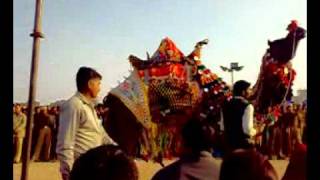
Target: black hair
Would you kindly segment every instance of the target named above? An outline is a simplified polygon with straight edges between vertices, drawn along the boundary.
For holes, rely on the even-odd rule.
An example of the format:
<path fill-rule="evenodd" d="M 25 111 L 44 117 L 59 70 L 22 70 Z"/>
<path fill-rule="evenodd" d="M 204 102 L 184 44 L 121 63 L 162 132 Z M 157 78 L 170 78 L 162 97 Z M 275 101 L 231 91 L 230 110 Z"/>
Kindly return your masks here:
<path fill-rule="evenodd" d="M 251 84 L 248 82 L 244 80 L 240 80 L 236 82 L 235 83 L 233 86 L 233 95 L 236 96 L 241 96 L 243 91 L 244 91 L 249 88 Z"/>
<path fill-rule="evenodd" d="M 206 150 L 210 150 L 213 146 L 213 141 L 214 131 L 212 127 L 207 123 L 196 118 L 192 118 L 183 126 L 182 131 L 182 135 L 184 142 L 185 147 L 188 147 L 192 149 L 193 153 L 197 154 L 201 151 Z"/>
<path fill-rule="evenodd" d="M 78 71 L 76 76 L 76 80 L 77 88 L 79 92 L 83 92 L 83 91 L 87 90 L 88 86 L 88 84 L 89 80 L 97 78 L 102 79 L 102 76 L 95 70 L 89 67 L 80 67 Z"/>
<path fill-rule="evenodd" d="M 128 156 L 121 150 L 119 146 L 111 145 L 103 145 L 92 149 L 88 151 L 79 157 L 75 162 L 71 171 L 70 176 L 70 180 L 106 180 L 104 179 L 113 180 L 138 180 L 138 172 L 137 167 L 133 159 Z"/>
<path fill-rule="evenodd" d="M 104 108 L 106 106 L 104 104 L 100 103 L 99 102 L 96 106 L 96 108 Z"/>

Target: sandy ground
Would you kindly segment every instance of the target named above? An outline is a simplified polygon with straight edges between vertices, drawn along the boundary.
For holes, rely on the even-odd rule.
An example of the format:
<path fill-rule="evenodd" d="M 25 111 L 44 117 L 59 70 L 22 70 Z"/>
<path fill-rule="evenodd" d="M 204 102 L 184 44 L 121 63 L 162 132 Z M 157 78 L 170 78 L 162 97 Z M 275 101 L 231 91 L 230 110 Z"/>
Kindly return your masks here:
<path fill-rule="evenodd" d="M 29 179 L 32 180 L 60 180 L 59 167 L 59 163 L 57 162 L 48 162 L 44 163 L 38 162 L 34 162 L 36 163 L 31 163 L 29 167 Z M 162 167 L 158 164 L 156 164 L 152 162 L 147 162 L 140 160 L 136 160 L 137 163 L 139 171 L 139 179 L 142 180 L 148 180 Z M 282 160 L 270 160 L 271 163 L 277 171 L 280 178 L 282 177 L 285 171 L 288 164 L 288 161 Z M 21 164 L 14 164 L 13 169 L 14 180 L 20 180 L 21 172 Z M 174 161 L 169 161 L 169 160 L 164 162 L 165 165 L 167 165 L 173 162 L 175 162 Z"/>

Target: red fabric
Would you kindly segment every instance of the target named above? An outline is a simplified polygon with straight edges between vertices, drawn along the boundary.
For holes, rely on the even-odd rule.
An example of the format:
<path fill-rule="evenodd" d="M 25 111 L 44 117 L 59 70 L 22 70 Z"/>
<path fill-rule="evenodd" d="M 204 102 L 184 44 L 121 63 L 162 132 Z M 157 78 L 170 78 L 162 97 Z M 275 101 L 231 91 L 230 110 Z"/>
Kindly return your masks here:
<path fill-rule="evenodd" d="M 164 39 L 163 39 L 157 51 L 158 51 L 158 57 L 159 55 L 162 60 L 163 58 L 168 60 L 179 61 L 184 57 L 184 54 L 178 49 L 173 41 L 167 37 Z"/>
<path fill-rule="evenodd" d="M 281 114 L 280 107 L 276 106 L 275 105 L 273 112 L 274 115 L 277 119 Z"/>
<path fill-rule="evenodd" d="M 295 31 L 298 27 L 298 22 L 296 20 L 292 20 L 291 22 L 292 23 L 288 25 L 288 29 L 290 32 Z"/>
<path fill-rule="evenodd" d="M 297 144 L 296 147 L 296 151 L 300 153 L 304 153 L 303 154 L 307 152 L 307 146 L 304 144 Z"/>
<path fill-rule="evenodd" d="M 290 73 L 285 74 L 285 69 L 286 67 L 282 65 L 279 66 L 278 64 L 274 63 L 269 63 L 265 68 L 266 70 L 265 75 L 270 76 L 268 75 L 272 75 L 272 74 L 277 76 L 285 86 L 289 86 L 290 84 Z M 292 72 L 291 83 L 295 79 L 296 73 L 296 71 L 292 68 L 288 70 Z"/>
<path fill-rule="evenodd" d="M 150 77 L 158 77 L 171 76 L 176 77 L 180 79 L 185 80 L 187 75 L 187 74 L 184 68 L 184 65 L 180 64 L 174 64 L 168 63 L 170 64 L 164 64 L 161 66 L 155 67 L 151 67 L 153 68 L 148 69 L 148 73 Z M 139 72 L 139 76 L 142 77 L 145 75 L 144 70 L 140 70 Z"/>

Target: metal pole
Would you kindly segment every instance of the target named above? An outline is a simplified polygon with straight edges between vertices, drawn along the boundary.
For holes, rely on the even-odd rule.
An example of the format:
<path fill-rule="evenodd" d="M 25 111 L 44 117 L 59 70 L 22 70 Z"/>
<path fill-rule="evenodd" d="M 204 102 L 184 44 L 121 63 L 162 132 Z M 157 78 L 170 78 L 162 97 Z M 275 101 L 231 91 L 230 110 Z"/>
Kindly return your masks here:
<path fill-rule="evenodd" d="M 42 4 L 42 0 L 36 0 L 35 22 L 34 27 L 33 33 L 29 36 L 33 36 L 33 43 L 32 60 L 30 76 L 29 96 L 28 105 L 27 119 L 26 134 L 26 140 L 23 147 L 23 158 L 22 171 L 21 180 L 28 180 L 28 174 L 30 158 L 31 146 L 32 134 L 33 118 L 34 102 L 36 91 L 36 87 L 38 72 L 39 51 L 40 45 L 40 38 L 43 38 L 43 34 L 41 32 L 41 16 Z"/>

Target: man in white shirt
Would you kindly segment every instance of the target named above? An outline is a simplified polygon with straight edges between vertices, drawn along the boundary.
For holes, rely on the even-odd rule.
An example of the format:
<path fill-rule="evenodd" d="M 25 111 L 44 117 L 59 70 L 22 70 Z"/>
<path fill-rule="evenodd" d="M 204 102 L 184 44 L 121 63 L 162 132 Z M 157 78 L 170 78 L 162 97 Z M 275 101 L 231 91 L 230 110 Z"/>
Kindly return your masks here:
<path fill-rule="evenodd" d="M 247 99 L 250 94 L 250 83 L 244 80 L 240 80 L 235 83 L 233 87 L 233 98 L 229 101 L 224 104 L 223 111 L 223 122 L 225 134 L 228 146 L 231 151 L 235 149 L 242 148 L 250 148 L 254 147 L 254 143 L 252 137 L 256 135 L 256 131 L 253 125 L 254 113 L 254 109 L 253 105 L 249 103 Z"/>
<path fill-rule="evenodd" d="M 100 91 L 101 75 L 93 69 L 86 67 L 81 67 L 77 73 L 76 80 L 78 92 L 61 106 L 60 119 L 60 123 L 58 133 L 56 152 L 60 163 L 60 170 L 63 180 L 68 180 L 74 161 L 82 154 L 91 149 L 104 144 L 116 144 L 108 135 L 105 131 L 98 118 L 94 105 L 94 101 Z"/>

